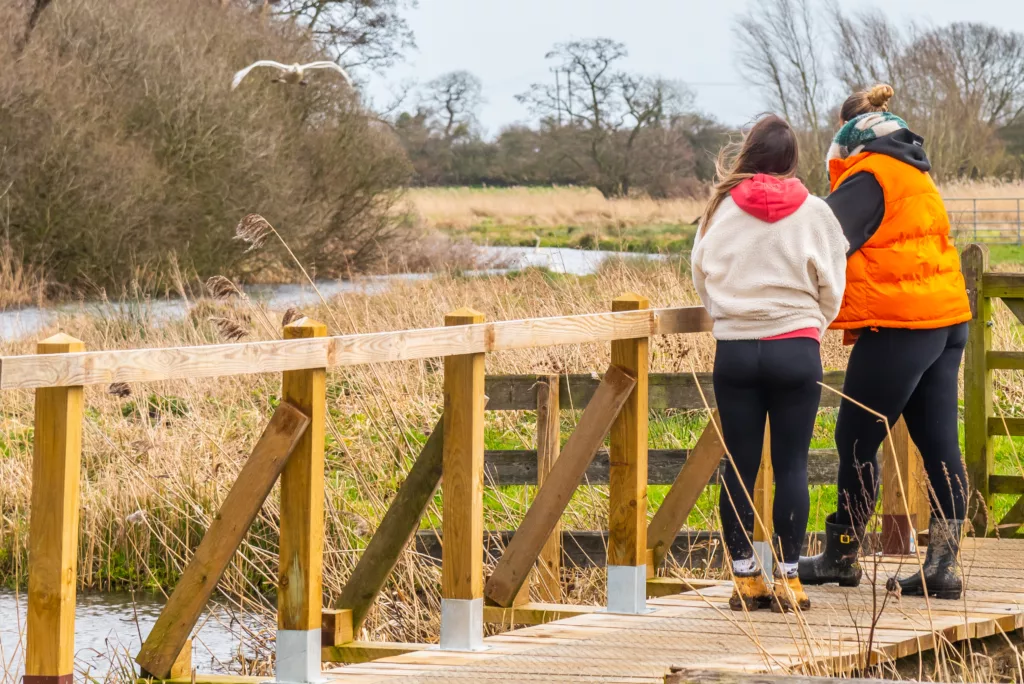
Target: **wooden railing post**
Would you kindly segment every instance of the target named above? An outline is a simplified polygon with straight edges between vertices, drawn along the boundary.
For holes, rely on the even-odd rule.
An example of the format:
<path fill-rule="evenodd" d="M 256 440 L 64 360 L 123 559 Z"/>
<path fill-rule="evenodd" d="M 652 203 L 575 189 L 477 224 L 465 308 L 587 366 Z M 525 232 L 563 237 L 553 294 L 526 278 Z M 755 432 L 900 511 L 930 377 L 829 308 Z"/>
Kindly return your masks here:
<path fill-rule="evenodd" d="M 988 429 L 988 418 L 992 413 L 992 374 L 987 364 L 987 355 L 991 347 L 991 301 L 983 292 L 983 277 L 988 268 L 988 249 L 985 245 L 971 244 L 962 253 L 961 262 L 973 314 L 965 352 L 964 385 L 965 459 L 970 486 L 975 494 L 972 498 L 978 504 L 973 515 L 974 534 L 985 535 L 995 527 L 991 515 L 993 501 L 990 486 L 990 477 L 994 472 L 994 448 Z"/>
<path fill-rule="evenodd" d="M 910 437 L 905 421 L 901 418 L 891 430 L 891 443 L 888 438 L 884 443 L 884 456 L 882 470 L 882 529 L 883 553 L 890 555 L 907 555 L 915 552 L 917 534 L 928 526 L 930 517 L 927 479 L 920 454 Z"/>
<path fill-rule="evenodd" d="M 558 458 L 560 451 L 560 418 L 559 375 L 549 375 L 538 381 L 537 388 L 537 425 L 536 429 L 538 489 L 542 486 Z M 536 571 L 537 585 L 542 602 L 557 603 L 561 598 L 561 558 L 562 550 L 560 525 L 556 525 L 539 555 Z"/>
<path fill-rule="evenodd" d="M 649 337 L 613 341 L 611 345 L 611 362 L 633 375 L 636 383 L 611 429 L 610 450 L 609 531 L 607 570 L 607 607 L 610 612 L 627 613 L 641 613 L 646 611 L 648 435 L 648 387 Z M 650 308 L 647 298 L 628 292 L 612 301 L 612 312 L 641 310 Z"/>
<path fill-rule="evenodd" d="M 443 535 L 441 628 L 440 647 L 446 650 L 483 650 L 483 542 L 484 414 L 484 353 L 444 357 L 444 434 L 442 462 Z M 484 321 L 484 315 L 467 307 L 445 315 L 445 326 L 476 325 Z"/>
<path fill-rule="evenodd" d="M 755 553 L 759 559 L 767 581 L 772 582 L 774 556 L 772 552 L 773 532 L 774 476 L 771 453 L 771 431 L 770 424 L 766 419 L 763 441 L 761 463 L 752 497 L 756 514 L 752 541 Z"/>
<path fill-rule="evenodd" d="M 28 684 L 71 684 L 73 677 L 79 507 L 79 488 L 83 410 L 83 388 L 79 386 L 58 388 L 41 388 L 36 390 L 30 525 L 26 664 L 24 681 Z M 81 352 L 85 349 L 81 341 L 66 335 L 59 334 L 38 343 L 37 354 Z"/>
<path fill-rule="evenodd" d="M 324 512 L 324 461 L 326 394 L 326 368 L 315 368 L 283 372 L 281 397 L 307 415 L 311 421 L 281 473 L 279 580 L 278 585 L 278 628 L 276 646 L 276 682 L 312 682 L 320 679 L 321 647 L 323 540 Z M 326 325 L 307 318 L 302 318 L 284 327 L 283 335 L 286 340 L 327 336 Z"/>

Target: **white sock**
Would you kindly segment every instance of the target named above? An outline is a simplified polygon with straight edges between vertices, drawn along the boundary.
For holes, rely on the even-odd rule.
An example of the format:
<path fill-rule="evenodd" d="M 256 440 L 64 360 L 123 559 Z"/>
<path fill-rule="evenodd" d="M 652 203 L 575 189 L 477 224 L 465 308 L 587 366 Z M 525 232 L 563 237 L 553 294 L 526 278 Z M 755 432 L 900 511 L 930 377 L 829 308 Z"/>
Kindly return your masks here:
<path fill-rule="evenodd" d="M 789 578 L 794 578 L 798 576 L 798 563 L 780 563 L 782 571 L 784 577 Z"/>
<path fill-rule="evenodd" d="M 732 562 L 732 569 L 734 574 L 746 576 L 753 574 L 758 570 L 758 561 L 756 556 L 748 559 L 734 560 Z"/>

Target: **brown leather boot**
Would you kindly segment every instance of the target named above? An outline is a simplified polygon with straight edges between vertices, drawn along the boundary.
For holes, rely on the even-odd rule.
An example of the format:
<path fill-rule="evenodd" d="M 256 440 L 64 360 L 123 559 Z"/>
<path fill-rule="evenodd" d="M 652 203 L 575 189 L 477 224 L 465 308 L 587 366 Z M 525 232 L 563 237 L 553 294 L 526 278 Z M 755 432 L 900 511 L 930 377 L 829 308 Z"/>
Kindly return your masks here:
<path fill-rule="evenodd" d="M 776 576 L 773 588 L 773 597 L 772 608 L 773 612 L 795 612 L 796 607 L 801 611 L 808 611 L 811 607 L 811 602 L 802 585 L 799 577 L 780 577 Z"/>
<path fill-rule="evenodd" d="M 757 569 L 754 573 L 745 575 L 734 574 L 734 591 L 729 602 L 730 608 L 734 611 L 753 611 L 770 607 L 772 603 L 772 594 L 767 585 L 761 571 Z"/>

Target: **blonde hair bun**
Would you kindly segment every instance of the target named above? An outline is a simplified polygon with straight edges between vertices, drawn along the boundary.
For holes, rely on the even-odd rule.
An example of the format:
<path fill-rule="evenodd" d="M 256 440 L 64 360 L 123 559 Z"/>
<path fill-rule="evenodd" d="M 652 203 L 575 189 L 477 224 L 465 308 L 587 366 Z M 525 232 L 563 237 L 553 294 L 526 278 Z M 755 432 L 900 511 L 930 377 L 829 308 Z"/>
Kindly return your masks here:
<path fill-rule="evenodd" d="M 882 108 L 883 110 L 887 109 L 888 102 L 895 94 L 893 87 L 887 84 L 877 84 L 868 91 L 867 98 L 872 106 Z"/>

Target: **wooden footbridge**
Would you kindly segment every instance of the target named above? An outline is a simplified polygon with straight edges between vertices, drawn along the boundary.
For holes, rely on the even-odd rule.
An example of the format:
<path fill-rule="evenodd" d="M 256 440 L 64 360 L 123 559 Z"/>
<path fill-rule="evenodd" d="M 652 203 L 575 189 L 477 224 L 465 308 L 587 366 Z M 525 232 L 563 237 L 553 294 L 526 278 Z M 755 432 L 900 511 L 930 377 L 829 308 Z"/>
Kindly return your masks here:
<path fill-rule="evenodd" d="M 281 486 L 276 682 L 344 681 L 661 681 L 671 665 L 760 673 L 849 671 L 961 640 L 1003 634 L 1024 627 L 1024 541 L 979 538 L 967 541 L 963 556 L 968 589 L 962 602 L 889 597 L 883 588 L 887 576 L 916 568 L 922 552 L 913 550 L 929 517 L 919 457 L 902 426 L 895 426 L 883 460 L 882 553 L 865 559 L 868 579 L 858 590 L 813 589 L 813 610 L 801 615 L 738 614 L 728 611 L 729 582 L 668 577 L 665 560 L 686 555 L 685 521 L 702 490 L 723 466 L 724 449 L 714 419 L 691 451 L 648 451 L 649 410 L 715 408 L 708 377 L 648 374 L 651 336 L 705 333 L 711 323 L 701 307 L 650 309 L 645 298 L 631 293 L 614 300 L 610 313 L 487 323 L 478 312 L 463 308 L 448 315 L 442 328 L 328 337 L 324 326 L 307 318 L 285 326 L 283 340 L 197 347 L 87 352 L 79 341 L 60 334 L 39 344 L 38 355 L 0 358 L 0 390 L 36 390 L 36 414 L 31 518 L 26 684 L 66 683 L 72 680 L 83 386 L 258 373 L 282 373 L 281 401 L 136 658 L 145 677 L 186 681 L 240 681 L 245 678 L 213 678 L 191 671 L 190 633 L 237 548 L 278 478 Z M 444 412 L 335 604 L 324 608 L 322 587 L 325 383 L 328 368 L 444 356 Z M 992 435 L 1024 435 L 1024 420 L 992 417 L 991 369 L 1024 369 L 1024 352 L 990 352 L 991 297 L 1003 298 L 1014 312 L 1024 316 L 1024 275 L 989 274 L 985 249 L 971 245 L 963 256 L 975 313 L 966 360 L 965 411 L 967 458 L 978 508 L 974 530 L 1014 536 L 1024 522 L 1024 496 L 998 525 L 989 520 L 993 494 L 1024 494 L 1024 477 L 994 474 Z M 440 485 L 443 499 L 440 644 L 393 644 L 359 641 L 360 627 Z M 600 606 L 562 606 L 561 565 L 573 559 L 558 524 L 565 507 L 580 484 L 608 483 L 607 603 Z M 611 364 L 602 376 L 484 376 L 484 358 L 488 352 L 595 342 L 611 343 Z M 502 537 L 483 529 L 484 484 L 540 484 L 522 524 L 493 551 L 493 568 L 485 578 L 485 538 Z M 537 450 L 526 452 L 484 452 L 485 409 L 537 411 Z M 755 539 L 770 562 L 772 471 L 764 467 L 752 496 L 758 516 Z M 830 482 L 835 472 L 834 454 L 818 451 L 812 457 L 812 483 Z M 584 409 L 571 438 L 560 446 L 558 410 Z M 647 487 L 650 482 L 673 484 L 651 521 L 647 519 Z M 509 631 L 484 638 L 486 625 L 504 625 Z M 825 391 L 822 405 L 836 406 L 836 394 Z M 829 374 L 827 385 L 841 386 L 842 374 Z"/>

